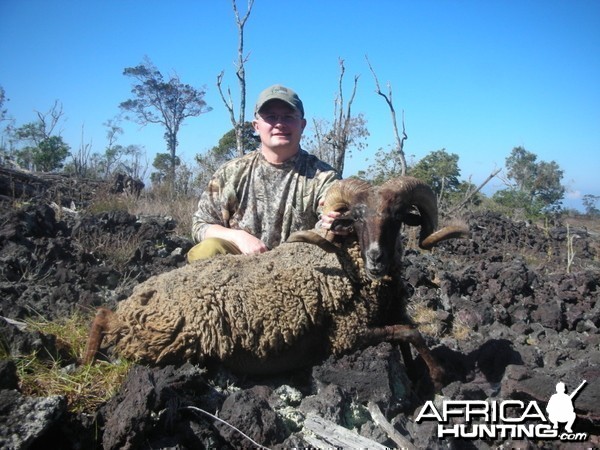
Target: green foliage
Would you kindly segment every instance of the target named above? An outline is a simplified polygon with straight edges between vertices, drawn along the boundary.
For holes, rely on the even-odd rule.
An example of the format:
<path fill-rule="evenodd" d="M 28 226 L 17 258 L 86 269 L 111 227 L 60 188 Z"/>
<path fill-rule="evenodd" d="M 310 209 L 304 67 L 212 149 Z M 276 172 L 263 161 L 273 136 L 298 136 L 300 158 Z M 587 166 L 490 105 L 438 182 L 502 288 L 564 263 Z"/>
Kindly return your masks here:
<path fill-rule="evenodd" d="M 198 185 L 205 186 L 218 167 L 230 160 L 238 156 L 235 129 L 231 129 L 221 137 L 217 145 L 204 154 L 195 156 L 196 163 L 198 164 L 199 172 L 197 179 Z M 260 144 L 260 139 L 256 134 L 252 122 L 245 122 L 242 129 L 242 141 L 245 154 L 246 153 L 257 148 Z"/>
<path fill-rule="evenodd" d="M 38 121 L 27 123 L 17 128 L 10 126 L 6 129 L 11 147 L 7 154 L 10 158 L 14 158 L 19 165 L 30 170 L 49 171 L 55 170 L 63 167 L 64 161 L 69 154 L 70 148 L 59 135 L 54 135 L 53 131 L 60 121 L 63 115 L 61 102 L 56 101 L 47 113 L 37 112 Z"/>
<path fill-rule="evenodd" d="M 508 189 L 500 190 L 493 194 L 492 200 L 502 207 L 504 212 L 510 216 L 521 215 L 532 218 L 539 217 L 542 207 L 542 205 L 531 199 L 527 192 L 514 188 L 512 189 Z"/>
<path fill-rule="evenodd" d="M 448 206 L 458 204 L 464 201 L 468 196 L 469 199 L 467 204 L 473 206 L 479 206 L 483 204 L 485 198 L 485 195 L 480 192 L 473 195 L 471 195 L 478 187 L 472 183 L 468 181 L 461 181 L 450 193 L 449 191 L 445 197 L 445 202 Z"/>
<path fill-rule="evenodd" d="M 460 175 L 460 170 L 458 166 L 459 155 L 447 153 L 445 148 L 428 154 L 415 164 L 409 167 L 408 175 L 416 177 L 428 183 L 438 195 L 444 190 L 449 191 L 454 191 L 458 190 L 460 183 L 458 179 Z M 359 174 L 359 177 L 369 180 L 375 184 L 380 184 L 391 178 L 399 176 L 401 172 L 401 156 L 393 149 L 386 151 L 380 149 L 375 155 L 375 162 Z"/>
<path fill-rule="evenodd" d="M 458 190 L 460 171 L 458 164 L 459 156 L 456 154 L 448 154 L 444 148 L 437 151 L 433 151 L 417 162 L 414 166 L 409 168 L 408 174 L 426 182 L 439 197 L 448 192 L 454 192 Z"/>
<path fill-rule="evenodd" d="M 30 122 L 14 130 L 14 135 L 17 140 L 24 141 L 31 143 L 36 146 L 47 136 L 42 122 Z"/>
<path fill-rule="evenodd" d="M 364 171 L 359 171 L 358 176 L 360 178 L 371 182 L 376 185 L 382 184 L 389 179 L 400 175 L 402 166 L 401 161 L 401 155 L 394 149 L 387 151 L 380 149 L 375 154 L 375 161 Z"/>
<path fill-rule="evenodd" d="M 497 192 L 493 198 L 502 205 L 521 208 L 530 216 L 538 216 L 546 213 L 555 212 L 560 209 L 560 203 L 564 196 L 565 189 L 561 183 L 563 172 L 556 162 L 537 161 L 537 156 L 521 147 L 515 147 L 506 159 L 507 177 L 514 182 L 514 186 L 506 190 Z"/>
<path fill-rule="evenodd" d="M 69 154 L 70 147 L 66 144 L 60 136 L 51 136 L 42 140 L 33 152 L 33 162 L 38 170 L 45 171 L 51 171 L 62 168 L 64 164 L 64 161 Z"/>
<path fill-rule="evenodd" d="M 173 174 L 173 163 L 175 168 L 181 164 L 180 158 L 176 156 L 174 160 L 172 159 L 170 154 L 164 153 L 157 153 L 153 162 L 153 167 L 158 171 L 151 173 L 150 178 L 153 184 L 160 184 L 168 180 L 172 180 L 172 184 L 174 183 Z"/>
<path fill-rule="evenodd" d="M 3 108 L 6 101 L 8 101 L 8 100 L 6 96 L 4 88 L 0 85 L 0 122 L 1 122 L 6 119 L 5 118 L 7 114 L 7 109 Z"/>
<path fill-rule="evenodd" d="M 583 195 L 583 204 L 586 210 L 586 214 L 593 216 L 600 216 L 600 209 L 596 206 L 600 200 L 600 196 L 589 194 Z"/>
<path fill-rule="evenodd" d="M 518 190 L 526 192 L 531 190 L 530 185 L 535 176 L 536 170 L 536 163 L 537 155 L 527 151 L 522 147 L 515 147 L 506 159 L 507 176 L 516 183 Z"/>
<path fill-rule="evenodd" d="M 41 140 L 37 146 L 27 146 L 15 151 L 16 160 L 19 165 L 33 170 L 44 171 L 51 171 L 62 168 L 65 160 L 69 154 L 70 147 L 66 144 L 60 136 L 50 136 Z"/>
<path fill-rule="evenodd" d="M 170 167 L 171 181 L 175 181 L 175 171 L 177 166 L 176 151 L 178 143 L 177 138 L 182 122 L 188 117 L 194 117 L 211 110 L 204 100 L 205 90 L 197 89 L 188 84 L 182 83 L 177 75 L 172 76 L 166 81 L 161 73 L 147 57 L 143 63 L 135 67 L 125 68 L 123 74 L 137 81 L 132 87 L 131 91 L 134 97 L 123 102 L 119 105 L 122 110 L 133 113 L 135 121 L 144 126 L 150 123 L 159 124 L 164 127 L 168 153 L 170 157 Z"/>
<path fill-rule="evenodd" d="M 237 156 L 237 146 L 235 129 L 231 129 L 222 136 L 217 145 L 211 149 L 212 153 L 219 157 L 227 158 L 227 160 L 231 159 Z M 244 155 L 250 151 L 257 149 L 260 144 L 260 139 L 254 129 L 252 122 L 246 121 L 242 127 L 242 142 L 244 150 Z"/>

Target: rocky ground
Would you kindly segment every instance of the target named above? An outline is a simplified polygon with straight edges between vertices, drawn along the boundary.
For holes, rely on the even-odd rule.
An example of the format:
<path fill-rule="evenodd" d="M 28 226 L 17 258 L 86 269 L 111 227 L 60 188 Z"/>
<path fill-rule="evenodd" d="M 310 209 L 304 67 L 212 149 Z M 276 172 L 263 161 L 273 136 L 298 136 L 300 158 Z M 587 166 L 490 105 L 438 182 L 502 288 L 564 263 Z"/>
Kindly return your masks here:
<path fill-rule="evenodd" d="M 471 238 L 446 243 L 432 253 L 406 249 L 405 278 L 411 313 L 448 375 L 443 389 L 435 393 L 421 359 L 405 365 L 396 346 L 385 343 L 294 373 L 265 378 L 238 377 L 218 367 L 203 368 L 187 364 L 157 368 L 133 366 L 117 395 L 97 410 L 74 414 L 63 396 L 31 397 L 21 393 L 14 363 L 9 359 L 0 360 L 0 448 L 127 449 L 257 448 L 321 447 L 494 448 L 587 448 L 600 446 L 600 238 L 595 230 L 556 222 L 542 228 L 527 222 L 515 222 L 493 213 L 467 214 Z M 43 349 L 49 354 L 61 353 L 52 337 L 18 327 L 19 322 L 34 315 L 53 320 L 79 311 L 89 314 L 100 305 L 112 307 L 130 294 L 134 285 L 154 275 L 185 264 L 185 254 L 192 244 L 188 238 L 175 235 L 173 220 L 159 217 L 136 217 L 121 211 L 91 214 L 85 212 L 93 193 L 83 195 L 84 188 L 71 184 L 58 192 L 43 185 L 26 193 L 0 185 L 0 342 L 12 356 Z M 557 382 L 562 380 L 570 393 L 585 379 L 587 383 L 573 400 L 577 417 L 573 432 L 587 434 L 584 442 L 571 443 L 538 437 L 469 439 L 448 437 L 439 440 L 437 420 L 416 420 L 424 405 L 435 405 L 440 412 L 446 402 L 487 400 L 498 405 L 507 400 L 538 404 L 543 413 Z M 524 423 L 545 422 L 531 410 Z M 465 420 L 457 415 L 447 427 Z M 524 412 L 515 406 L 511 411 L 519 416 Z"/>

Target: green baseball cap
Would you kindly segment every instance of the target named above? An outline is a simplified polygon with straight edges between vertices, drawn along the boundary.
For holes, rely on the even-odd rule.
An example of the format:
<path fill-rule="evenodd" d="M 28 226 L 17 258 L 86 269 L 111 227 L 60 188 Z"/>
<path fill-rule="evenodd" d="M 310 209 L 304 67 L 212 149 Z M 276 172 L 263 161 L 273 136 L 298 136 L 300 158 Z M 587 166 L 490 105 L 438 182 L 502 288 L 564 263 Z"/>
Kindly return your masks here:
<path fill-rule="evenodd" d="M 302 117 L 304 117 L 304 111 L 303 104 L 298 95 L 293 90 L 278 84 L 269 87 L 261 92 L 258 98 L 255 109 L 255 113 L 258 113 L 263 106 L 268 102 L 272 100 L 282 100 L 301 113 Z"/>

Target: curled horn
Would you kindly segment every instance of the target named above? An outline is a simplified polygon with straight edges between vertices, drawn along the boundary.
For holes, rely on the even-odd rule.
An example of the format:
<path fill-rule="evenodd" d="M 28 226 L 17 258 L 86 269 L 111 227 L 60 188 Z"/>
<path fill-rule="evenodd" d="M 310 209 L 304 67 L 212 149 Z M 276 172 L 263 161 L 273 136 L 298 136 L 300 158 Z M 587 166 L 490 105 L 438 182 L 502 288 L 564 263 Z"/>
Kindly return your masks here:
<path fill-rule="evenodd" d="M 323 214 L 333 211 L 343 212 L 341 213 L 347 212 L 360 196 L 365 194 L 371 189 L 371 185 L 367 182 L 359 179 L 349 178 L 350 179 L 339 180 L 330 187 L 325 195 L 323 209 Z"/>
<path fill-rule="evenodd" d="M 430 249 L 441 241 L 466 236 L 469 230 L 462 224 L 455 224 L 436 231 L 438 224 L 438 216 L 437 199 L 434 193 L 426 183 L 416 178 L 407 176 L 390 180 L 382 185 L 380 192 L 382 196 L 389 196 L 392 203 L 401 214 L 403 222 L 410 226 L 420 226 L 419 247 L 426 249 Z M 417 209 L 418 215 L 410 211 L 413 207 Z"/>
<path fill-rule="evenodd" d="M 366 194 L 372 188 L 369 183 L 362 180 L 352 179 L 339 180 L 330 187 L 325 195 L 323 207 L 323 215 L 334 210 L 343 213 L 347 213 L 360 196 Z M 338 249 L 332 242 L 336 235 L 327 232 L 325 237 L 312 230 L 303 230 L 291 234 L 285 242 L 302 242 L 311 243 L 320 247 L 327 252 L 334 252 Z"/>
<path fill-rule="evenodd" d="M 438 218 L 437 199 L 434 193 L 426 183 L 414 177 L 405 176 L 389 180 L 380 187 L 380 194 L 383 198 L 384 203 L 389 204 L 401 215 L 403 222 L 410 226 L 420 226 L 419 246 L 424 249 L 423 244 L 430 235 L 436 230 L 438 223 Z M 416 208 L 418 215 L 411 211 Z"/>

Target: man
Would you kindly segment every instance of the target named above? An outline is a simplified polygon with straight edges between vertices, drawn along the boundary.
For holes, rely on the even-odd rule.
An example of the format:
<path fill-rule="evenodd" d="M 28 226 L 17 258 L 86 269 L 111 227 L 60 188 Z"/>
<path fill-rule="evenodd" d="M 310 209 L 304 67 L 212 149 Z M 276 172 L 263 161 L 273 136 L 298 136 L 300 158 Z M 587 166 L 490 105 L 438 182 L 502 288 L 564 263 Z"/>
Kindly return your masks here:
<path fill-rule="evenodd" d="M 220 254 L 255 254 L 264 252 L 282 243 L 295 231 L 314 228 L 319 219 L 319 207 L 326 191 L 339 176 L 333 168 L 300 148 L 300 141 L 306 122 L 302 101 L 294 91 L 281 85 L 274 85 L 264 90 L 260 95 L 256 104 L 253 125 L 260 138 L 260 148 L 242 157 L 231 160 L 218 169 L 200 198 L 198 208 L 193 217 L 192 231 L 194 239 L 199 243 L 188 252 L 188 261 L 208 258 Z M 327 229 L 337 213 L 322 218 L 322 226 Z"/>

